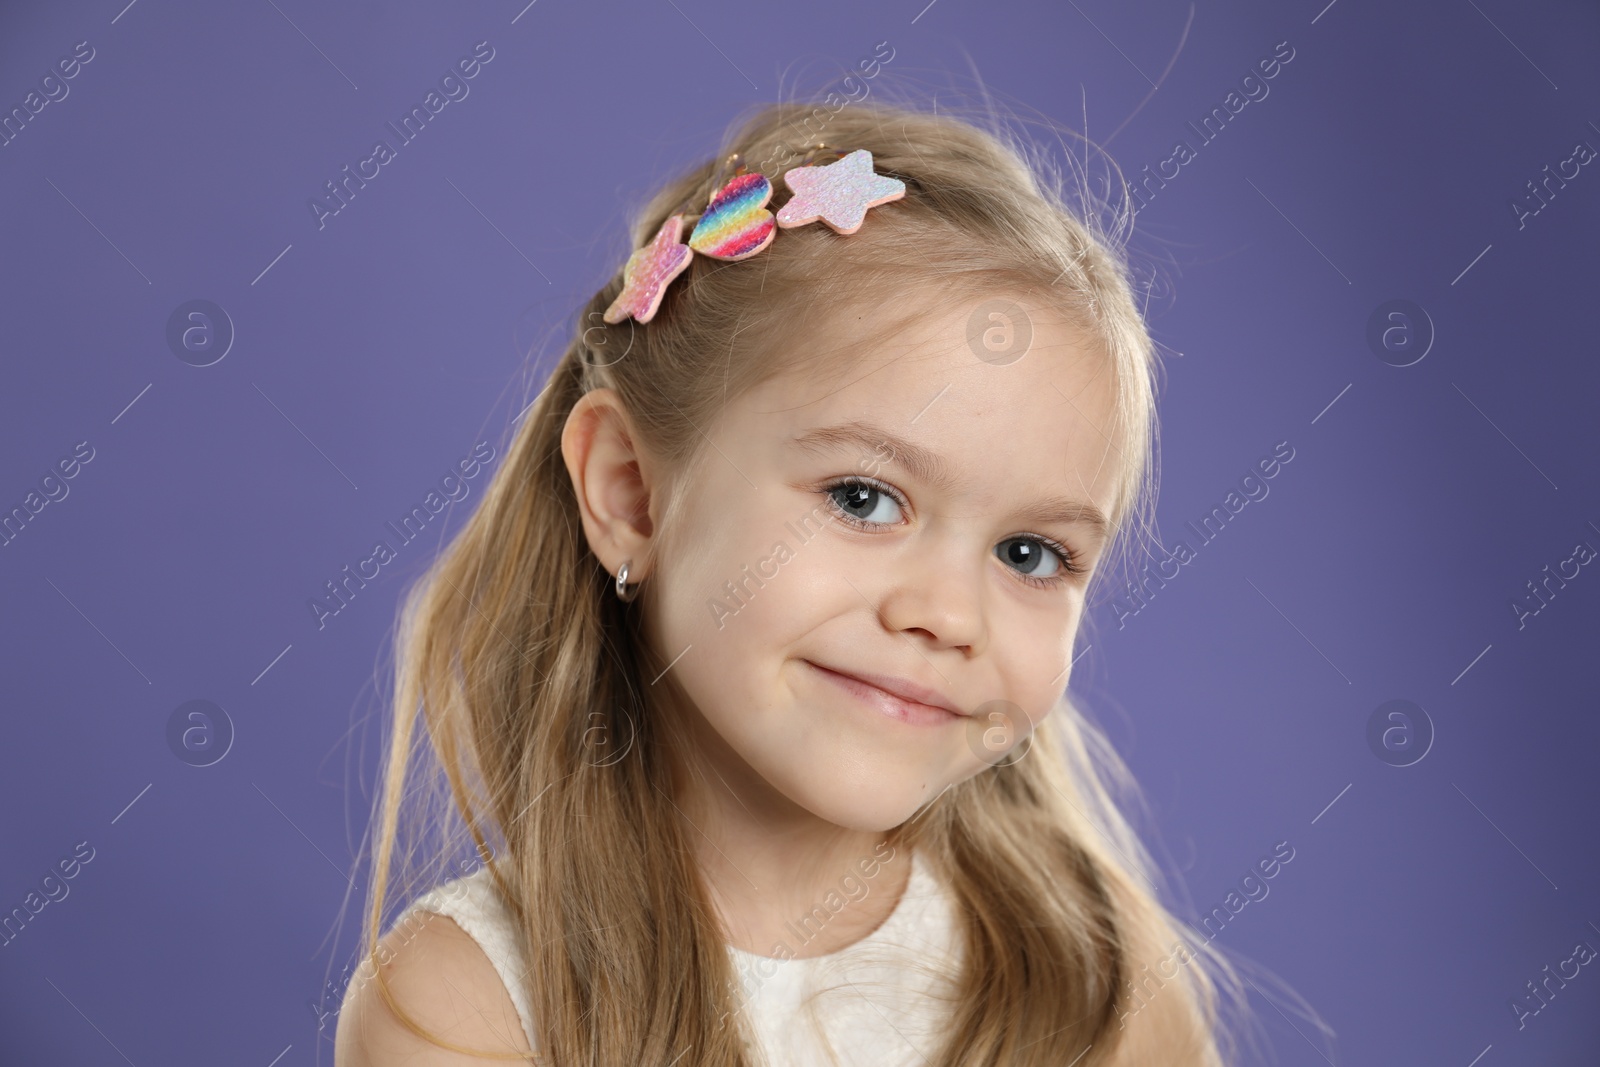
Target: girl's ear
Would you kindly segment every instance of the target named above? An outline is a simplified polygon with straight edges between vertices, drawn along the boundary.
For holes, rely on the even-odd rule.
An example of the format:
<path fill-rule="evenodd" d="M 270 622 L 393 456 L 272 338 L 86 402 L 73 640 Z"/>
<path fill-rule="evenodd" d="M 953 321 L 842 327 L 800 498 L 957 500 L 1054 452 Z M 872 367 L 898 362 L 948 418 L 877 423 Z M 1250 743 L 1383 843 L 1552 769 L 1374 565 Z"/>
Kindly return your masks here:
<path fill-rule="evenodd" d="M 565 423 L 561 440 L 562 455 L 573 485 L 586 538 L 591 549 L 607 571 L 614 575 L 625 561 L 630 563 L 630 583 L 645 578 L 654 530 L 650 512 L 652 466 L 635 443 L 637 439 L 619 395 L 613 389 L 603 388 L 589 391 L 576 402 Z"/>

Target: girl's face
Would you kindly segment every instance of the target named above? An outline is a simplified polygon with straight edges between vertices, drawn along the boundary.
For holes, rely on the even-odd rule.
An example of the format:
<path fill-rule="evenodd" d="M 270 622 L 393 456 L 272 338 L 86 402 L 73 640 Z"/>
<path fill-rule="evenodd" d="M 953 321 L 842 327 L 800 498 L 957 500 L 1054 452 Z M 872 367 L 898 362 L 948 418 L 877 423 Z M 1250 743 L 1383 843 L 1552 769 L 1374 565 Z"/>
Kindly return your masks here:
<path fill-rule="evenodd" d="M 1111 422 L 1112 386 L 1109 364 L 1082 332 L 1020 297 L 1031 323 L 1032 345 L 1021 359 L 995 359 L 984 346 L 987 320 L 972 324 L 969 304 L 952 301 L 891 336 L 867 318 L 851 319 L 842 333 L 803 341 L 823 349 L 841 341 L 867 353 L 824 381 L 814 367 L 769 380 L 731 401 L 705 432 L 706 456 L 677 491 L 683 494 L 673 530 L 650 571 L 649 639 L 697 713 L 702 756 L 745 797 L 772 790 L 830 823 L 860 831 L 883 831 L 903 823 L 925 802 L 1002 758 L 1053 709 L 1065 687 L 1087 580 L 1106 546 L 1112 498 L 1123 460 Z"/>

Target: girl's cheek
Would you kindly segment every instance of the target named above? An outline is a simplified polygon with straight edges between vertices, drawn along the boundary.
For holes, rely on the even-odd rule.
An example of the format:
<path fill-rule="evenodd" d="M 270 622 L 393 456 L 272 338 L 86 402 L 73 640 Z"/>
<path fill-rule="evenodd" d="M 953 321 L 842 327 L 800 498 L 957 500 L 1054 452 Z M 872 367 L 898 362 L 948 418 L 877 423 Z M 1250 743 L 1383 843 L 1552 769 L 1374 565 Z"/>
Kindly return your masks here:
<path fill-rule="evenodd" d="M 1010 691 L 1017 694 L 1020 702 L 1034 719 L 1044 716 L 1067 687 L 1070 677 L 1069 666 L 1077 627 L 1076 614 L 1065 624 L 1058 617 L 1009 617 L 991 634 L 992 648 L 999 659 L 998 672 Z"/>
<path fill-rule="evenodd" d="M 782 529 L 781 523 L 752 515 L 745 523 L 692 530 L 685 543 L 692 545 L 692 556 L 683 560 L 678 575 L 663 592 L 672 632 L 680 639 L 680 646 L 701 642 L 709 648 L 745 646 L 774 624 L 771 616 L 784 603 L 796 556 L 789 538 L 777 538 L 772 531 Z"/>

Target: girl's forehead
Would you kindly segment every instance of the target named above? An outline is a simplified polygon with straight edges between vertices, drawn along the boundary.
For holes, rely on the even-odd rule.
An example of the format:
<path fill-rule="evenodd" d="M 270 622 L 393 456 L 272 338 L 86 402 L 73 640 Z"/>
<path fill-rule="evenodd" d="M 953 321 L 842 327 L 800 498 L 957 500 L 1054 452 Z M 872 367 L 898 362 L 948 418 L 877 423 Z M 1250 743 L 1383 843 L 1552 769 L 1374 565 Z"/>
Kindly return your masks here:
<path fill-rule="evenodd" d="M 1060 406 L 1067 405 L 1104 427 L 1115 403 L 1113 365 L 1099 339 L 1058 308 L 1023 298 L 1004 297 L 951 301 L 908 317 L 902 308 L 823 319 L 787 341 L 772 362 L 781 369 L 749 391 L 749 406 L 779 421 L 811 420 L 857 409 L 902 425 L 922 421 L 951 395 L 961 398 L 965 412 L 1003 421 L 991 427 L 1000 431 L 1029 419 L 1059 423 Z"/>
<path fill-rule="evenodd" d="M 995 290 L 937 296 L 925 292 L 838 308 L 821 308 L 802 317 L 794 334 L 777 342 L 776 365 L 811 377 L 848 378 L 852 373 L 893 362 L 924 363 L 951 356 L 943 366 L 964 365 L 1005 369 L 1026 362 L 1039 363 L 1038 354 L 1052 354 L 1059 371 L 1063 348 L 1081 349 L 1080 356 L 1089 359 L 1101 346 L 1097 331 L 1085 328 L 1081 314 L 1046 292 Z"/>

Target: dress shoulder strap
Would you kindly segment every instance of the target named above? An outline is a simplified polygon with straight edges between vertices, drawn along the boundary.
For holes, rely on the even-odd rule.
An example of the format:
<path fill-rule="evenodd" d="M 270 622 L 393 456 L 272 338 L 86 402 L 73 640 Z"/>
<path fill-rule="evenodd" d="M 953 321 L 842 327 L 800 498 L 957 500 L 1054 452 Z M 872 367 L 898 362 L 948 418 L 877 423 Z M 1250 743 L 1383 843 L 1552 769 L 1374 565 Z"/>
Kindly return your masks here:
<path fill-rule="evenodd" d="M 479 945 L 493 966 L 512 1000 L 530 1047 L 536 1047 L 532 1024 L 532 1013 L 524 983 L 527 967 L 516 933 L 512 914 L 503 901 L 487 867 L 483 867 L 467 876 L 447 882 L 419 898 L 407 911 L 426 911 L 450 918 Z"/>

